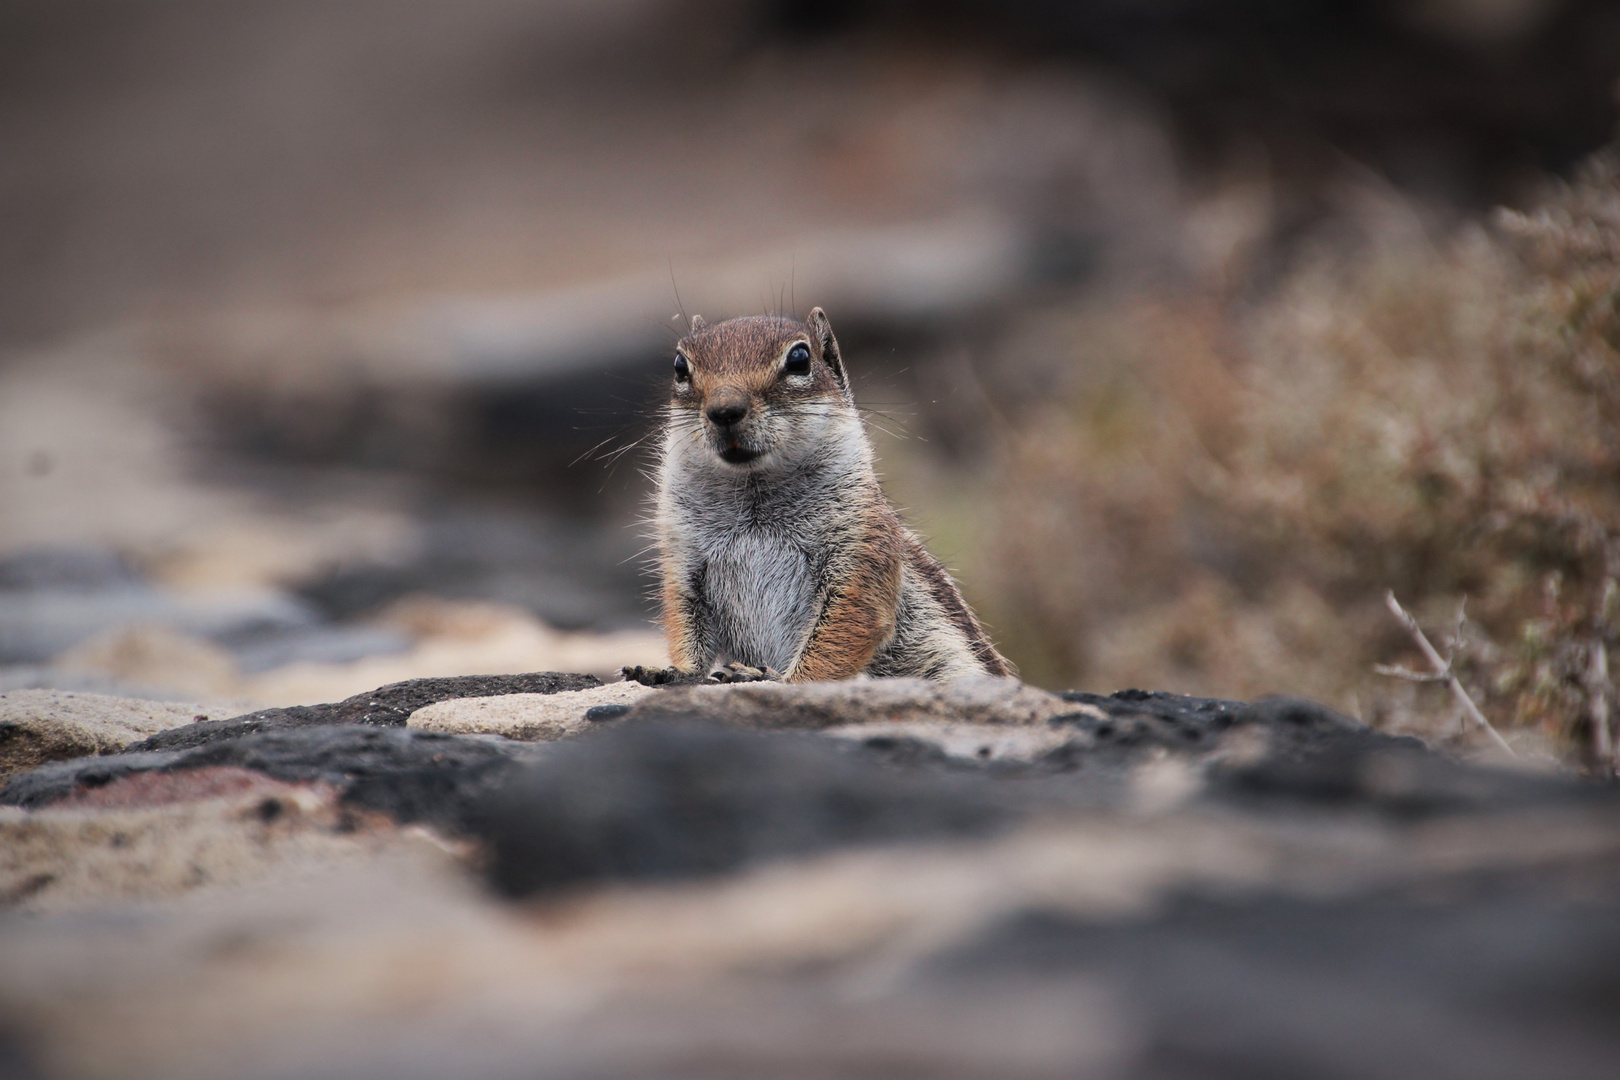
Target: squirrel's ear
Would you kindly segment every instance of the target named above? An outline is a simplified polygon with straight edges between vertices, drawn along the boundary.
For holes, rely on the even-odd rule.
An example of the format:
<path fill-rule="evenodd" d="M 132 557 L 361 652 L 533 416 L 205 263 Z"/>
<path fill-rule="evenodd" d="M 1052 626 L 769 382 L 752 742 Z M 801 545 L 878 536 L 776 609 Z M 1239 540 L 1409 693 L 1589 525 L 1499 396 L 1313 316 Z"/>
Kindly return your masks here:
<path fill-rule="evenodd" d="M 701 315 L 693 315 L 689 321 L 689 332 L 695 333 L 704 329 L 707 325 Z"/>
<path fill-rule="evenodd" d="M 844 390 L 848 391 L 848 383 L 842 357 L 827 316 L 820 307 L 814 307 L 805 319 L 812 338 L 816 342 L 822 360 L 829 366 L 838 385 Z"/>

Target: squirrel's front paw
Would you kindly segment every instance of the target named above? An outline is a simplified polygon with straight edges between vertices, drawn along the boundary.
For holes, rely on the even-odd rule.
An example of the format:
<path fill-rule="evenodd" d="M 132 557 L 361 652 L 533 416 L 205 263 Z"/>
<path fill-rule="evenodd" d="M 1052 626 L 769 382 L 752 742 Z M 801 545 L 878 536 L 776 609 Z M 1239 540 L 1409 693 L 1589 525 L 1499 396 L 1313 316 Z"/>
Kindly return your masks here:
<path fill-rule="evenodd" d="M 639 683 L 649 686 L 661 686 L 684 681 L 694 681 L 692 674 L 673 667 L 662 667 L 636 665 L 622 667 L 622 673 L 625 680 Z"/>
<path fill-rule="evenodd" d="M 711 683 L 733 683 L 767 681 L 783 681 L 780 673 L 769 667 L 758 667 L 737 663 L 731 663 L 712 671 L 708 677 Z"/>

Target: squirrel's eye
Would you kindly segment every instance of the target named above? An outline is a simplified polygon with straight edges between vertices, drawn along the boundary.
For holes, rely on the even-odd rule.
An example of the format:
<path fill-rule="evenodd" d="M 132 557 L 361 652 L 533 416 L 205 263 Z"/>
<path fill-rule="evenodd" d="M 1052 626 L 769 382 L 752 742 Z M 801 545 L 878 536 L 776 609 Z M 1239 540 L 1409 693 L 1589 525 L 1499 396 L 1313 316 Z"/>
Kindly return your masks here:
<path fill-rule="evenodd" d="M 801 375 L 808 374 L 810 370 L 811 358 L 808 347 L 802 343 L 794 345 L 787 355 L 784 367 L 785 374 Z"/>
<path fill-rule="evenodd" d="M 681 382 L 685 382 L 689 380 L 691 375 L 691 370 L 688 362 L 684 355 L 677 354 L 674 360 L 674 372 L 676 380 Z"/>

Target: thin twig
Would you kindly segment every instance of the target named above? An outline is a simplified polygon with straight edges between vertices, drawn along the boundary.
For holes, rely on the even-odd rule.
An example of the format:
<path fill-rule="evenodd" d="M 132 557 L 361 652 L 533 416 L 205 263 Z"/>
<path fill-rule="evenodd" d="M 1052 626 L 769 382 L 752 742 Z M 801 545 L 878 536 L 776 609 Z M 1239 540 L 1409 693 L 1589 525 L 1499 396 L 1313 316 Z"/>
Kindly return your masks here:
<path fill-rule="evenodd" d="M 1449 671 L 1428 673 L 1411 671 L 1405 668 L 1380 664 L 1373 667 L 1377 674 L 1419 683 L 1449 682 L 1451 676 Z"/>
<path fill-rule="evenodd" d="M 1611 628 L 1610 614 L 1617 589 L 1616 573 L 1620 571 L 1620 538 L 1611 538 L 1605 552 L 1606 576 L 1598 601 L 1586 688 L 1590 702 L 1595 754 L 1600 767 L 1613 774 L 1617 765 L 1611 722 L 1611 684 L 1606 640 Z"/>
<path fill-rule="evenodd" d="M 1614 751 L 1610 726 L 1609 671 L 1606 643 L 1599 637 L 1592 645 L 1587 687 L 1590 700 L 1591 721 L 1593 729 L 1593 747 L 1596 758 L 1601 767 L 1612 770 L 1614 766 Z"/>
<path fill-rule="evenodd" d="M 1466 613 L 1467 599 L 1465 595 L 1459 602 L 1457 613 L 1452 635 L 1447 643 L 1448 669 L 1452 659 L 1463 646 L 1463 636 L 1467 620 Z"/>
<path fill-rule="evenodd" d="M 1441 676 L 1458 702 L 1473 721 L 1489 735 L 1501 749 L 1511 756 L 1518 757 L 1514 750 L 1478 709 L 1451 669 L 1451 662 L 1439 654 L 1422 631 L 1417 622 L 1400 604 L 1391 590 L 1386 595 L 1386 605 L 1413 637 L 1420 650 L 1433 667 L 1437 676 Z"/>

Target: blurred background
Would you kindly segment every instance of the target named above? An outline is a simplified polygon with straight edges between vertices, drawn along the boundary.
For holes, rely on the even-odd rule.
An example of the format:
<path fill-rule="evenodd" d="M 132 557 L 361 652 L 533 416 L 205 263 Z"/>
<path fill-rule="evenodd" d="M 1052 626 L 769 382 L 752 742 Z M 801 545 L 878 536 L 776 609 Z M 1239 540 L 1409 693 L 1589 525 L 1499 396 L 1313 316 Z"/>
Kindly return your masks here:
<path fill-rule="evenodd" d="M 1419 617 L 1491 718 L 1536 752 L 1596 765 L 1605 757 L 1620 613 L 1620 189 L 1611 157 L 1620 88 L 1620 7 L 1600 0 L 595 0 L 50 0 L 3 0 L 0 25 L 0 689 L 54 686 L 247 705 L 331 700 L 406 676 L 557 668 L 599 672 L 662 659 L 643 552 L 646 445 L 682 318 L 827 308 L 867 405 L 890 493 L 948 564 L 1029 682 L 1107 692 L 1132 685 L 1225 697 L 1310 695 L 1379 725 L 1465 746 L 1474 737 L 1443 688 L 1378 675 L 1374 664 L 1424 665 L 1383 599 L 1390 589 Z"/>

